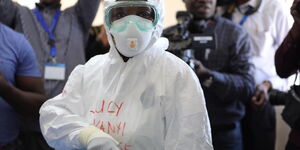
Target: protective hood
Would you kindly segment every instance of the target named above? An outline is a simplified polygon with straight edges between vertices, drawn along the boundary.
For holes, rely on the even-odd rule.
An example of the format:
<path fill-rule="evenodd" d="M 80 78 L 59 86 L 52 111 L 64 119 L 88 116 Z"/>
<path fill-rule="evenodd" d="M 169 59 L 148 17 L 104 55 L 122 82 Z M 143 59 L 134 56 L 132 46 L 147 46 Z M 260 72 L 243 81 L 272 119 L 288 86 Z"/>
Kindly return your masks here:
<path fill-rule="evenodd" d="M 151 38 L 150 44 L 148 45 L 146 50 L 140 54 L 138 55 L 144 55 L 148 51 L 153 48 L 153 45 L 159 41 L 157 40 L 161 40 L 160 44 L 162 44 L 160 49 L 159 47 L 157 48 L 161 50 L 165 50 L 166 49 L 161 49 L 168 46 L 168 40 L 161 38 L 160 37 L 162 33 L 163 29 L 164 17 L 164 4 L 163 0 L 148 0 L 148 2 L 155 6 L 158 12 L 158 21 Z M 121 59 L 120 55 L 119 55 L 114 42 L 113 41 L 111 34 L 109 31 L 109 26 L 108 28 L 107 24 L 104 24 L 106 29 L 109 42 L 109 43 L 111 46 L 109 53 L 109 57 L 110 56 L 112 60 L 119 60 Z M 104 0 L 104 11 L 110 7 L 115 5 L 116 4 L 116 0 Z"/>

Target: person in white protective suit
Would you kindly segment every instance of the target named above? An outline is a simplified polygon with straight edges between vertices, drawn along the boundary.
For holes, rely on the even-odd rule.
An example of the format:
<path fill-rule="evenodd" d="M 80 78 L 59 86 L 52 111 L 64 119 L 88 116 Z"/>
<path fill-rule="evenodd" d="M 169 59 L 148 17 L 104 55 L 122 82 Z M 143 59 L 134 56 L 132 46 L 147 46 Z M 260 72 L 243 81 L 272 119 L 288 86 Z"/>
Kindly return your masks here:
<path fill-rule="evenodd" d="M 211 132 L 203 92 L 197 77 L 189 66 L 173 55 L 165 51 L 168 46 L 168 40 L 160 37 L 163 29 L 163 21 L 164 15 L 163 0 L 136 1 L 132 0 L 123 1 L 109 0 L 104 0 L 105 14 L 105 25 L 111 47 L 108 54 L 95 56 L 84 65 L 77 66 L 72 72 L 64 89 L 61 94 L 47 101 L 40 110 L 40 121 L 42 132 L 49 145 L 58 150 L 86 149 L 91 150 L 212 150 Z"/>

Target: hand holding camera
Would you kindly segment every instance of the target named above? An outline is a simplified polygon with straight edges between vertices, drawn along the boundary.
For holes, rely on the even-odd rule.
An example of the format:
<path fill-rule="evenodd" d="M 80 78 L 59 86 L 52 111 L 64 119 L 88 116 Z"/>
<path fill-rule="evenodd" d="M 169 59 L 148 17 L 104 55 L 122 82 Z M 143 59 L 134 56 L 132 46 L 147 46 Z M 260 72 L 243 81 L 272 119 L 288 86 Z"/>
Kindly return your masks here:
<path fill-rule="evenodd" d="M 269 96 L 268 92 L 272 89 L 272 85 L 270 81 L 265 81 L 263 82 L 257 86 L 254 94 L 251 99 L 251 107 L 256 110 L 260 110 L 261 109 L 265 106 L 267 101 L 269 100 Z"/>
<path fill-rule="evenodd" d="M 192 59 L 190 60 L 193 65 L 194 63 L 194 66 L 195 72 L 200 79 L 209 77 L 210 75 L 211 77 L 211 73 L 210 69 L 207 68 L 203 65 L 201 61 L 194 59 Z"/>

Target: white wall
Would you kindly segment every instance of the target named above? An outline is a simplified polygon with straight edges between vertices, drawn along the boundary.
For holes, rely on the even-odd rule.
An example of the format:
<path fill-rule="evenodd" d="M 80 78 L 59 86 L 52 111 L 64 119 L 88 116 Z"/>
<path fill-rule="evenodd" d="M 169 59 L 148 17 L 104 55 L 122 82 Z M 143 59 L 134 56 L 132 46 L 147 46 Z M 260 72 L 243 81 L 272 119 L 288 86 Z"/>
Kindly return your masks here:
<path fill-rule="evenodd" d="M 22 5 L 27 6 L 31 8 L 34 8 L 35 4 L 35 2 L 38 2 L 40 0 L 12 0 L 15 1 L 21 4 Z"/>
<path fill-rule="evenodd" d="M 185 10 L 184 4 L 183 4 L 182 0 L 165 0 L 165 8 L 167 9 L 165 19 L 165 26 L 169 26 L 174 24 L 176 23 L 176 19 L 174 14 L 176 14 L 176 11 L 181 10 Z M 96 25 L 102 24 L 103 22 L 103 3 L 101 3 L 100 8 L 97 15 L 95 20 L 93 24 Z M 62 0 L 63 8 L 69 7 L 69 6 L 73 5 L 76 1 L 77 0 Z"/>
<path fill-rule="evenodd" d="M 280 114 L 281 114 L 282 110 L 283 107 L 276 107 L 277 119 L 277 133 L 276 138 L 277 136 L 276 146 L 276 150 L 283 150 L 285 145 L 287 141 L 288 133 L 290 129 L 289 128 L 283 121 Z M 176 11 L 181 10 L 185 10 L 185 8 L 184 3 L 180 0 L 165 0 L 166 15 L 165 18 L 165 27 L 175 24 L 176 24 L 176 19 L 175 17 Z M 98 25 L 103 23 L 103 4 L 102 2 L 99 11 L 93 24 Z M 34 2 L 40 1 L 38 0 L 15 0 L 13 1 L 17 1 L 23 5 L 31 7 L 31 8 L 34 7 Z M 62 7 L 63 9 L 73 5 L 78 0 L 62 0 Z M 286 1 L 289 6 L 292 4 L 293 0 L 283 0 Z M 287 11 L 289 11 L 288 7 Z"/>
<path fill-rule="evenodd" d="M 185 8 L 183 4 L 182 0 L 165 0 L 166 13 L 165 22 L 165 26 L 169 26 L 174 24 L 176 23 L 176 19 L 175 17 L 176 11 L 180 10 L 184 10 Z M 93 24 L 96 25 L 102 24 L 103 22 L 103 3 L 101 3 L 100 8 L 97 15 L 95 20 Z M 28 6 L 31 8 L 35 7 L 34 6 L 34 3 L 40 1 L 38 0 L 13 0 L 16 1 L 23 5 Z M 76 0 L 61 0 L 62 2 L 62 7 L 63 9 L 69 7 L 73 5 L 78 1 Z"/>

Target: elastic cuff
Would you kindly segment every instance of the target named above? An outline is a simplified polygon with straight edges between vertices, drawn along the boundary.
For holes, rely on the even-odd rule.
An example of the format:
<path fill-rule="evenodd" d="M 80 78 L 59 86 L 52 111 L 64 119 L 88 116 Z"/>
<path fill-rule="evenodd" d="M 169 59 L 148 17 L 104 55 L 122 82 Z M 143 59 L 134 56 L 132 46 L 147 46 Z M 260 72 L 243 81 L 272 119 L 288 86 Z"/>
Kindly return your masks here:
<path fill-rule="evenodd" d="M 80 144 L 84 146 L 85 147 L 87 147 L 88 143 L 92 140 L 96 138 L 108 138 L 114 141 L 117 145 L 119 144 L 113 137 L 99 129 L 94 126 L 89 126 L 85 128 L 80 131 L 79 138 Z"/>

